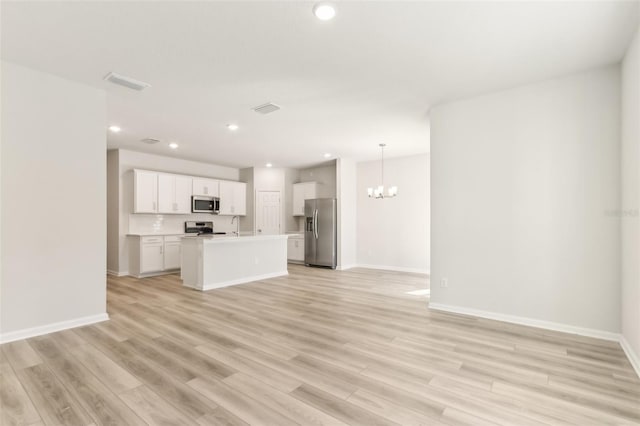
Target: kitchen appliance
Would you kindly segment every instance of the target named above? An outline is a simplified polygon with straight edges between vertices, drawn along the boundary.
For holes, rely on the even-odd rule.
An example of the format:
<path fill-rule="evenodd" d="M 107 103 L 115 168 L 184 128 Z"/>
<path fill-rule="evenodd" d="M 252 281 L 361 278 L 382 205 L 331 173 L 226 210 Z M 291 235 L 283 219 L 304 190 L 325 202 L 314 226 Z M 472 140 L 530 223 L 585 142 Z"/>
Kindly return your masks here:
<path fill-rule="evenodd" d="M 192 196 L 192 207 L 191 209 L 192 213 L 205 213 L 218 214 L 220 207 L 219 197 Z"/>
<path fill-rule="evenodd" d="M 337 200 L 328 198 L 326 199 L 317 199 L 305 200 L 305 264 L 311 266 L 320 266 L 335 269 L 337 264 Z"/>
<path fill-rule="evenodd" d="M 190 234 L 194 234 L 198 235 L 205 234 L 213 234 L 213 222 L 209 221 L 200 222 L 192 221 L 185 221 L 185 233 Z"/>
<path fill-rule="evenodd" d="M 213 221 L 203 221 L 199 222 L 195 221 L 185 221 L 185 233 L 189 234 L 200 235 L 226 235 L 226 232 L 214 232 L 213 227 Z"/>

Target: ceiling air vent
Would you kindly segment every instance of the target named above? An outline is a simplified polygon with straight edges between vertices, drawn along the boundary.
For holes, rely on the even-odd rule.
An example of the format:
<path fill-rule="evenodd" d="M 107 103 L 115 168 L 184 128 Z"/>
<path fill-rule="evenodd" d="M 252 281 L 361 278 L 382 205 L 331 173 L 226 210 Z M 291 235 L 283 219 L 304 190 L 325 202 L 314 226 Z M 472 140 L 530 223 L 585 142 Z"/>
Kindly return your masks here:
<path fill-rule="evenodd" d="M 111 72 L 105 76 L 104 80 L 132 89 L 140 91 L 151 86 L 150 84 L 136 80 L 132 78 L 121 75 L 116 73 Z"/>
<path fill-rule="evenodd" d="M 278 110 L 281 108 L 277 105 L 272 103 L 267 103 L 253 108 L 254 111 L 263 114 L 267 114 Z"/>
<path fill-rule="evenodd" d="M 141 142 L 148 144 L 155 144 L 159 142 L 160 142 L 160 140 L 152 138 L 146 138 L 141 140 Z"/>

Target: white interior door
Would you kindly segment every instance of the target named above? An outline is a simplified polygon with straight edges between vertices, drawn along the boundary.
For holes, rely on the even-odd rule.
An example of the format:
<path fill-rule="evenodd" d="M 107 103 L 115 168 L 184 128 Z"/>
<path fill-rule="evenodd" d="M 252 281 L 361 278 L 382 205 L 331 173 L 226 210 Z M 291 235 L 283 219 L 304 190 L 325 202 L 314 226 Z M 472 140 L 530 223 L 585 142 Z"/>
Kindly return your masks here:
<path fill-rule="evenodd" d="M 258 233 L 267 235 L 280 233 L 280 191 L 257 191 L 256 198 L 256 232 Z"/>

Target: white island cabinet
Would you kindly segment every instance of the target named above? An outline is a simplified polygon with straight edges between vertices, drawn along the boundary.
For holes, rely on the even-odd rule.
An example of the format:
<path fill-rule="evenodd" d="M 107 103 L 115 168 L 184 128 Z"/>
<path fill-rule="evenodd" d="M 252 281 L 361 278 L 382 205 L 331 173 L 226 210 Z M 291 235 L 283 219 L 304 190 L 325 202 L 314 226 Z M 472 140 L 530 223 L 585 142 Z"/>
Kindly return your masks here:
<path fill-rule="evenodd" d="M 183 281 L 183 285 L 202 291 L 280 276 L 287 275 L 287 235 L 249 235 L 245 236 L 224 236 L 190 237 L 182 238 L 182 263 L 181 274 Z"/>

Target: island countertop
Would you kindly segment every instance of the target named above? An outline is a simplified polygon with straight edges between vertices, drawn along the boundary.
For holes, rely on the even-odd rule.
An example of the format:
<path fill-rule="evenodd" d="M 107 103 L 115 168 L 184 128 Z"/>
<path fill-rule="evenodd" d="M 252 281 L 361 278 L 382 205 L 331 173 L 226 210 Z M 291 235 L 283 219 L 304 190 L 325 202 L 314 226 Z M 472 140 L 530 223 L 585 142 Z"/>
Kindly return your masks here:
<path fill-rule="evenodd" d="M 289 236 L 285 234 L 280 234 L 266 235 L 254 233 L 246 234 L 241 234 L 239 235 L 232 235 L 228 234 L 224 235 L 210 235 L 188 236 L 184 236 L 181 240 L 185 243 L 200 242 L 204 244 L 226 243 L 233 242 L 247 242 L 257 240 L 282 239 L 288 239 Z"/>

